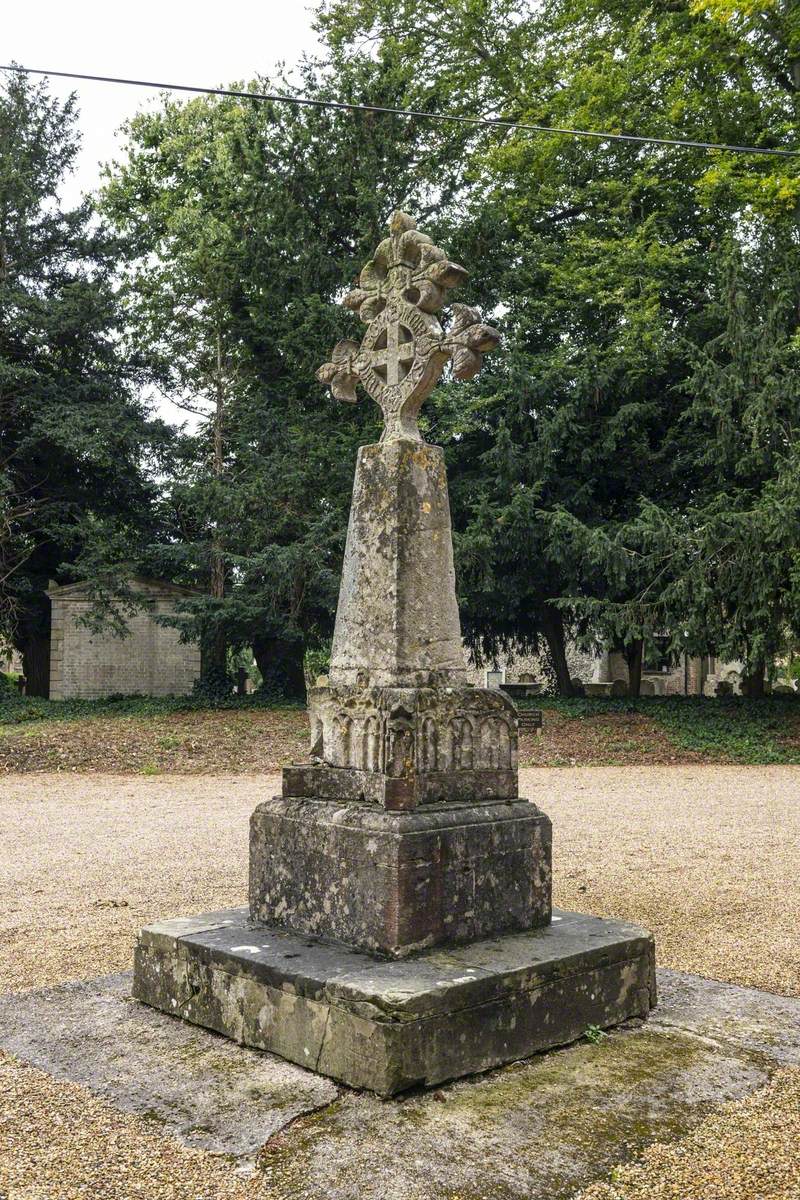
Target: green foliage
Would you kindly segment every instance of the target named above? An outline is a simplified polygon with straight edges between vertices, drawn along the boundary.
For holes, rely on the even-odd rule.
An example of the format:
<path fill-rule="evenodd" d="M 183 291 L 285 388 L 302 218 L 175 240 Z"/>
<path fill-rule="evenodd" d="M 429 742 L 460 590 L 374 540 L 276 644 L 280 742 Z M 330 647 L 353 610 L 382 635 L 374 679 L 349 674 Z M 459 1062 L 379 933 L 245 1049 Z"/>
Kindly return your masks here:
<path fill-rule="evenodd" d="M 447 443 L 461 596 L 467 636 L 488 654 L 513 638 L 533 648 L 544 635 L 565 691 L 561 624 L 591 642 L 599 638 L 635 650 L 669 628 L 678 639 L 688 627 L 693 644 L 751 662 L 779 647 L 793 602 L 792 385 L 797 376 L 785 338 L 794 336 L 790 306 L 770 325 L 770 300 L 758 298 L 758 267 L 747 278 L 751 349 L 724 345 L 726 312 L 720 246 L 772 246 L 771 273 L 782 255 L 795 279 L 800 161 L 525 133 L 463 132 L 437 126 L 439 139 L 466 156 L 465 190 L 447 242 L 474 270 L 472 293 L 482 304 L 503 303 L 504 351 L 473 384 L 444 386 L 428 429 Z M 800 138 L 800 71 L 797 6 L 775 3 L 768 12 L 719 0 L 655 6 L 642 0 L 455 0 L 444 7 L 432 0 L 340 0 L 322 6 L 318 19 L 338 61 L 373 55 L 389 69 L 408 68 L 407 104 L 548 125 L 746 144 L 796 146 Z M 758 485 L 729 496 L 731 440 L 744 461 L 746 439 L 774 450 L 760 468 Z M 731 422 L 700 421 L 711 391 L 730 396 Z M 744 583 L 734 575 L 739 553 L 748 555 Z M 752 405 L 741 403 L 757 369 Z M 710 566 L 699 587 L 697 564 L 706 557 Z M 672 579 L 677 585 L 659 610 L 661 594 Z M 738 392 L 734 380 L 750 355 Z M 783 444 L 783 472 L 775 450 Z"/>
<path fill-rule="evenodd" d="M 765 235 L 748 254 L 734 249 L 722 266 L 720 287 L 710 302 L 720 316 L 721 334 L 696 350 L 681 457 L 698 484 L 680 513 L 665 505 L 659 512 L 643 510 L 635 527 L 652 569 L 662 575 L 662 587 L 653 604 L 662 621 L 684 619 L 691 649 L 702 644 L 722 657 L 741 658 L 754 670 L 788 652 L 800 629 L 800 469 L 800 343 L 798 335 L 800 243 L 774 243 Z"/>
<path fill-rule="evenodd" d="M 212 707 L 222 704 L 234 693 L 234 680 L 230 673 L 223 667 L 214 665 L 210 668 L 203 671 L 201 677 L 194 682 L 193 694 L 196 698 Z"/>
<path fill-rule="evenodd" d="M 13 695 L 18 693 L 17 682 L 17 676 L 7 672 L 0 672 L 0 699 Z"/>
<path fill-rule="evenodd" d="M 599 697 L 571 698 L 538 697 L 534 700 L 520 702 L 519 707 L 554 708 L 569 718 L 579 720 L 611 713 L 638 713 L 651 719 L 666 731 L 674 745 L 684 750 L 706 753 L 714 761 L 728 761 L 745 764 L 800 763 L 800 698 L 780 695 L 756 700 L 738 696 L 714 698 L 682 696 L 608 699 Z M 798 738 L 798 744 L 786 739 L 793 734 Z"/>
<path fill-rule="evenodd" d="M 307 678 L 314 680 L 317 676 L 328 673 L 330 667 L 331 647 L 328 643 L 326 646 L 309 647 L 305 652 L 304 659 L 304 668 Z"/>
<path fill-rule="evenodd" d="M 101 591 L 122 551 L 146 531 L 152 536 L 154 490 L 144 469 L 145 458 L 156 455 L 168 437 L 163 424 L 148 422 L 144 407 L 132 394 L 138 364 L 120 353 L 121 315 L 113 280 L 118 245 L 94 218 L 88 201 L 72 212 L 62 209 L 57 192 L 77 153 L 75 100 L 59 102 L 21 75 L 10 73 L 0 82 L 0 640 L 21 648 L 30 687 L 46 686 L 49 606 L 43 589 L 62 570 L 68 577 L 85 576 Z"/>
<path fill-rule="evenodd" d="M 425 435 L 446 447 L 464 631 L 475 653 L 491 656 L 504 647 L 547 651 L 560 691 L 570 691 L 563 638 L 615 643 L 634 657 L 667 630 L 681 648 L 744 660 L 754 671 L 787 649 L 800 625 L 800 469 L 798 363 L 800 161 L 482 129 L 460 124 L 205 97 L 150 109 L 129 122 L 126 155 L 109 169 L 101 207 L 114 236 L 84 206 L 63 213 L 54 197 L 75 156 L 74 111 L 15 75 L 0 99 L 0 634 L 24 647 L 29 679 L 46 641 L 46 581 L 58 573 L 89 578 L 97 619 L 119 623 L 131 601 L 123 584 L 130 564 L 203 589 L 174 619 L 184 637 L 203 641 L 208 696 L 226 695 L 228 654 L 252 647 L 265 695 L 302 695 L 303 653 L 331 636 L 356 446 L 378 434 L 377 409 L 338 406 L 313 378 L 335 341 L 359 327 L 335 302 L 381 237 L 388 212 L 403 204 L 473 272 L 459 299 L 478 304 L 503 328 L 503 347 L 474 382 L 444 381 L 422 418 Z M 295 87 L 305 95 L 551 125 L 787 147 L 800 141 L 800 8 L 782 0 L 656 5 L 640 0 L 330 0 L 317 11 L 325 61 L 301 65 Z M 144 386 L 164 392 L 195 416 L 174 446 L 133 395 Z M 157 497 L 149 470 L 155 466 L 167 482 Z M 122 294 L 113 282 L 121 255 L 125 262 Z"/>
<path fill-rule="evenodd" d="M 201 98 L 140 114 L 129 123 L 126 158 L 108 172 L 103 209 L 134 250 L 128 266 L 128 313 L 135 350 L 148 358 L 157 386 L 199 415 L 194 432 L 185 434 L 163 502 L 176 535 L 150 551 L 153 570 L 202 586 L 205 594 L 183 604 L 177 623 L 187 637 L 200 637 L 209 651 L 204 661 L 223 665 L 225 647 L 252 646 L 267 691 L 302 689 L 302 648 L 331 634 L 357 445 L 378 436 L 378 409 L 369 403 L 352 408 L 334 402 L 314 378 L 337 340 L 359 326 L 335 301 L 382 236 L 388 213 L 403 200 L 425 211 L 417 169 L 421 135 L 404 119 L 262 104 L 231 99 Z M 366 61 L 332 76 L 308 65 L 300 70 L 299 91 L 318 97 L 393 104 L 397 98 L 393 76 Z M 269 80 L 255 80 L 253 88 L 271 91 Z"/>
<path fill-rule="evenodd" d="M 273 697 L 258 692 L 246 696 L 230 695 L 209 697 L 201 695 L 162 697 L 137 696 L 112 696 L 97 700 L 73 700 L 57 701 L 0 692 L 0 724 L 23 724 L 42 720 L 73 721 L 96 717 L 100 718 L 133 716 L 140 717 L 160 716 L 173 713 L 215 710 L 285 709 L 293 706 L 284 699 L 277 700 Z"/>

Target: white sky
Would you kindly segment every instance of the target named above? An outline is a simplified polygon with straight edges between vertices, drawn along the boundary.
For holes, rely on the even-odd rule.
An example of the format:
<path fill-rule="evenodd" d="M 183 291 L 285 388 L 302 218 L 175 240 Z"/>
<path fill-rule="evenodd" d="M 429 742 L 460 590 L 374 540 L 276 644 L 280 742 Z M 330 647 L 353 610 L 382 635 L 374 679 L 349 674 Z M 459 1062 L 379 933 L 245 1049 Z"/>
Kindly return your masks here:
<path fill-rule="evenodd" d="M 272 72 L 280 61 L 290 65 L 316 48 L 310 5 L 304 0 L 174 0 L 140 0 L 132 6 L 101 0 L 30 0 L 26 5 L 5 1 L 0 29 L 0 61 L 31 67 L 195 85 L 218 86 Z M 120 85 L 50 79 L 51 94 L 63 97 L 76 90 L 79 102 L 82 151 L 77 170 L 63 192 L 68 203 L 99 183 L 98 163 L 112 159 L 119 144 L 115 131 L 130 116 L 159 93 Z"/>
<path fill-rule="evenodd" d="M 24 5 L 5 0 L 0 27 L 0 63 L 47 69 L 211 87 L 271 74 L 280 62 L 290 66 L 317 48 L 309 0 L 161 0 L 140 0 L 134 5 L 122 5 L 110 0 L 30 0 Z M 77 92 L 82 146 L 76 169 L 61 191 L 64 202 L 69 206 L 100 183 L 100 164 L 113 159 L 121 143 L 116 130 L 141 107 L 155 102 L 160 93 L 137 87 L 50 78 L 48 82 L 50 93 L 63 98 Z M 185 413 L 163 400 L 156 404 L 159 414 L 168 421 L 195 424 Z"/>

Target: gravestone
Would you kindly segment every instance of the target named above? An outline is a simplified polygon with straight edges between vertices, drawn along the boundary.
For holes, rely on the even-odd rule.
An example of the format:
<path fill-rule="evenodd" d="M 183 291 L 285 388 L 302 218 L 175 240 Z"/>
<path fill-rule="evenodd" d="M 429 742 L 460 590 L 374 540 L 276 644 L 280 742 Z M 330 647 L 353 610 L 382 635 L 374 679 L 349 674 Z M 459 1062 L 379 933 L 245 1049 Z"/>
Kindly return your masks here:
<path fill-rule="evenodd" d="M 142 930 L 136 953 L 134 995 L 149 1004 L 344 1081 L 388 1095 L 418 1084 L 434 1084 L 576 1039 L 591 1025 L 607 1026 L 648 1011 L 655 1001 L 653 941 L 646 931 L 615 921 L 551 911 L 551 822 L 538 807 L 518 796 L 517 711 L 503 691 L 466 684 L 456 597 L 447 484 L 442 450 L 422 440 L 416 416 L 449 361 L 456 379 L 471 379 L 500 338 L 475 309 L 454 303 L 446 328 L 436 316 L 466 273 L 399 211 L 390 219 L 389 232 L 344 302 L 367 326 L 363 341 L 340 341 L 318 374 L 338 399 L 354 403 L 358 383 L 381 406 L 385 428 L 380 443 L 359 449 L 328 682 L 309 691 L 311 745 L 308 761 L 284 768 L 282 793 L 259 804 L 251 819 L 249 908 L 162 922 Z"/>

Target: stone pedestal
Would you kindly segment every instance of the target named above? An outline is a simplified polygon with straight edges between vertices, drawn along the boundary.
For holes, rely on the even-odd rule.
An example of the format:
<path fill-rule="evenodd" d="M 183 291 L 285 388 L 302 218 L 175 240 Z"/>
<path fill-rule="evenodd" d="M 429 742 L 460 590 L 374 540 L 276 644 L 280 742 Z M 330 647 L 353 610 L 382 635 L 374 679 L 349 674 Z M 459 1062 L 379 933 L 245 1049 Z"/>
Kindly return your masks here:
<path fill-rule="evenodd" d="M 251 819 L 249 900 L 251 917 L 271 927 L 336 942 L 396 959 L 441 943 L 456 944 L 549 923 L 551 907 L 551 832 L 549 819 L 528 801 L 431 806 L 396 815 L 372 805 L 277 797 L 258 806 Z"/>

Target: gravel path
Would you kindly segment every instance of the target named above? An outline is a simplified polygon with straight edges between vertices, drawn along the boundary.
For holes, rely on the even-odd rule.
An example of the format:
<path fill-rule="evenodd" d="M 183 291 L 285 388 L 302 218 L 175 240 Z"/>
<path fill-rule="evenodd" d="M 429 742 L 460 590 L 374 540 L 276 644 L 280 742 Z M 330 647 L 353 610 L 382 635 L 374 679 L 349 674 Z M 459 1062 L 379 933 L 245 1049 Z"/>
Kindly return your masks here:
<path fill-rule="evenodd" d="M 563 907 L 633 920 L 655 930 L 660 964 L 786 994 L 800 995 L 800 885 L 800 767 L 705 767 L 538 769 L 521 772 L 522 790 L 551 816 L 554 826 L 556 903 Z M 0 992 L 128 969 L 137 929 L 150 920 L 246 903 L 247 823 L 254 804 L 280 786 L 275 776 L 168 777 L 12 775 L 0 781 Z"/>
<path fill-rule="evenodd" d="M 615 1168 L 613 1183 L 599 1183 L 585 1190 L 574 1200 L 798 1200 L 800 1195 L 800 1069 L 780 1071 L 769 1086 L 745 1099 L 726 1106 L 677 1143 L 650 1146 L 639 1162 Z"/>
<path fill-rule="evenodd" d="M 555 832 L 555 900 L 559 905 L 635 920 L 655 930 L 660 964 L 791 995 L 800 995 L 800 767 L 691 767 L 534 769 L 522 772 L 522 790 L 552 816 Z M 129 968 L 135 933 L 148 920 L 246 902 L 246 829 L 251 808 L 278 785 L 271 776 L 177 777 L 26 775 L 0 779 L 0 991 L 10 991 Z M 1 1061 L 0 1149 L 11 1151 L 0 1165 L 0 1192 L 29 1200 L 53 1200 L 88 1194 L 170 1200 L 261 1195 L 256 1181 L 243 1182 L 221 1172 L 219 1161 L 156 1136 L 144 1121 L 121 1116 L 87 1094 L 6 1059 Z M 732 1144 L 747 1130 L 762 1130 L 778 1168 L 783 1158 L 797 1169 L 798 1073 L 788 1072 L 773 1096 L 718 1113 L 695 1133 L 689 1167 L 681 1144 L 648 1156 L 627 1181 L 595 1195 L 610 1200 L 645 1197 L 795 1197 L 783 1168 L 773 1173 L 778 1190 L 766 1190 L 728 1154 L 723 1190 L 691 1190 L 680 1171 L 700 1180 L 704 1170 L 714 1173 L 714 1157 L 729 1128 Z"/>

